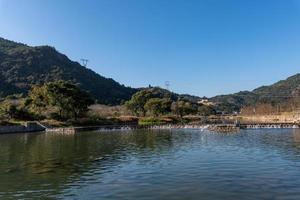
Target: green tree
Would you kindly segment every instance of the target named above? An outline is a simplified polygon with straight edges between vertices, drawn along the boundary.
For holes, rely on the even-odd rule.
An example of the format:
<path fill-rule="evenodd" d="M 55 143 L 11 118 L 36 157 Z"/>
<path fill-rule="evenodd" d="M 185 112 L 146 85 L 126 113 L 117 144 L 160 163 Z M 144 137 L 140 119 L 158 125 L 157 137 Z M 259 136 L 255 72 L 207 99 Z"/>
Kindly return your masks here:
<path fill-rule="evenodd" d="M 157 87 L 150 87 L 142 90 L 141 90 L 133 95 L 131 99 L 125 103 L 126 108 L 132 112 L 134 114 L 138 116 L 145 116 L 146 112 L 145 106 L 149 99 L 154 98 L 164 99 L 168 99 L 172 101 L 177 100 L 177 95 L 167 90 Z M 168 102 L 170 101 L 165 101 Z"/>
<path fill-rule="evenodd" d="M 171 103 L 172 103 L 170 99 L 164 98 L 163 99 L 157 98 L 152 98 L 148 100 L 144 107 L 146 111 L 147 111 L 151 114 L 155 116 L 158 116 L 162 114 L 166 114 L 166 113 L 170 112 Z"/>
<path fill-rule="evenodd" d="M 139 116 L 141 115 L 145 117 L 146 111 L 144 107 L 147 102 L 151 97 L 151 93 L 149 91 L 145 90 L 142 90 L 136 93 L 132 96 L 131 100 L 127 101 L 125 104 L 126 107 L 135 114 Z"/>
<path fill-rule="evenodd" d="M 74 84 L 64 81 L 56 81 L 54 82 L 50 82 L 43 85 L 34 87 L 29 94 L 29 99 L 28 101 L 32 108 L 39 110 L 50 106 L 55 107 L 58 111 L 60 118 L 72 118 L 76 119 L 88 111 L 88 107 L 94 102 L 88 93 L 82 90 Z"/>
<path fill-rule="evenodd" d="M 185 115 L 194 114 L 198 113 L 197 112 L 197 105 L 194 104 L 190 102 L 182 100 L 178 100 L 178 101 L 172 103 L 171 108 L 172 112 L 177 116 L 181 118 Z"/>
<path fill-rule="evenodd" d="M 33 120 L 35 116 L 32 116 L 28 111 L 24 105 L 23 103 L 23 99 L 6 99 L 0 103 L 0 118 L 3 120 L 11 119 L 26 120 Z"/>
<path fill-rule="evenodd" d="M 198 108 L 198 114 L 202 116 L 207 116 L 216 114 L 216 112 L 214 108 L 210 106 L 202 105 L 201 104 Z"/>
<path fill-rule="evenodd" d="M 26 107 L 28 107 L 34 111 L 34 112 L 41 113 L 49 104 L 49 99 L 47 93 L 47 91 L 45 85 L 41 86 L 35 85 L 34 87 L 33 85 L 29 93 L 28 98 L 26 98 L 25 103 L 24 103 Z"/>
<path fill-rule="evenodd" d="M 7 118 L 10 119 L 16 118 L 18 111 L 17 106 L 11 103 L 5 102 L 6 103 L 2 103 L 1 106 L 1 112 L 2 116 Z"/>

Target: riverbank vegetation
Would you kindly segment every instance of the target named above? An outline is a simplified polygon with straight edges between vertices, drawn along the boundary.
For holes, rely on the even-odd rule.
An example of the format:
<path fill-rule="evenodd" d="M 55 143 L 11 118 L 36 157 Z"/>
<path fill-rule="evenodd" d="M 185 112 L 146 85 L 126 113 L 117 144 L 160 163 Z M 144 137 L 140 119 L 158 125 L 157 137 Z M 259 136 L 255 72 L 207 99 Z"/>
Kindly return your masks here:
<path fill-rule="evenodd" d="M 42 85 L 33 85 L 27 96 L 25 97 L 17 95 L 8 96 L 0 101 L 0 125 L 5 126 L 17 124 L 27 121 L 38 121 L 49 127 L 88 126 L 128 124 L 152 125 L 194 123 L 215 123 L 224 120 L 236 121 L 237 119 L 243 121 L 268 121 L 272 122 L 283 121 L 294 122 L 294 114 L 289 114 L 283 115 L 282 111 L 288 108 L 281 106 L 273 106 L 269 104 L 261 104 L 253 106 L 243 107 L 239 116 L 231 118 L 217 116 L 216 107 L 212 104 L 205 104 L 205 101 L 198 102 L 187 96 L 181 96 L 164 89 L 157 87 L 151 87 L 142 89 L 135 93 L 131 98 L 122 105 L 112 106 L 97 104 L 89 93 L 81 89 L 77 85 L 70 82 L 63 81 L 47 82 Z M 271 114 L 275 116 L 264 116 Z"/>
<path fill-rule="evenodd" d="M 65 121 L 72 120 L 77 121 L 77 119 L 84 117 L 88 111 L 88 107 L 95 102 L 87 92 L 80 89 L 76 85 L 69 82 L 63 81 L 57 81 L 53 82 L 46 83 L 42 85 L 37 85 L 33 86 L 29 93 L 27 97 L 23 98 L 19 98 L 15 96 L 8 97 L 0 103 L 0 117 L 1 121 L 7 121 L 18 120 L 23 121 L 40 120 L 50 119 L 60 121 Z"/>
<path fill-rule="evenodd" d="M 31 89 L 26 97 L 14 96 L 9 96 L 0 102 L 0 120 L 2 124 L 19 122 L 24 121 L 39 121 L 50 126 L 87 126 L 107 124 L 134 123 L 138 123 L 142 125 L 173 123 L 182 123 L 187 121 L 191 115 L 198 115 L 205 116 L 214 115 L 215 111 L 213 107 L 208 106 L 191 101 L 187 98 L 183 98 L 167 90 L 156 87 L 151 87 L 143 89 L 133 95 L 131 99 L 122 105 L 116 106 L 108 106 L 96 104 L 91 95 L 87 92 L 81 89 L 76 85 L 70 82 L 61 81 L 50 82 L 40 85 L 34 85 Z"/>
<path fill-rule="evenodd" d="M 175 116 L 180 119 L 187 115 L 196 115 L 207 116 L 216 114 L 215 110 L 212 106 L 208 106 L 197 102 L 193 102 L 183 97 L 178 96 L 171 92 L 157 87 L 152 88 L 148 88 L 140 91 L 134 94 L 130 100 L 125 103 L 126 108 L 131 111 L 135 115 L 141 117 L 149 116 L 152 117 L 158 117 L 166 115 L 171 115 Z"/>

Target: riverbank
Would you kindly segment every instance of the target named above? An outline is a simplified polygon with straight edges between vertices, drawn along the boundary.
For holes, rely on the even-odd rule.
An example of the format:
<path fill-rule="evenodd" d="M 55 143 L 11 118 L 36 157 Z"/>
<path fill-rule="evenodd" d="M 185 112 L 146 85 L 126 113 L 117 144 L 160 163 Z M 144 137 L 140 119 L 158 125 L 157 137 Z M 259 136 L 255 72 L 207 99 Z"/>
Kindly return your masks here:
<path fill-rule="evenodd" d="M 56 128 L 46 129 L 47 134 L 48 133 L 74 134 L 81 132 L 93 131 L 100 132 L 104 131 L 123 130 L 149 129 L 152 130 L 160 130 L 183 129 L 195 129 L 203 131 L 208 130 L 218 132 L 237 132 L 241 129 L 295 129 L 299 129 L 300 127 L 298 124 L 268 124 L 240 124 L 239 125 L 233 124 L 197 124 L 199 125 L 191 124 L 175 124 L 153 125 L 108 125 L 84 127 L 76 127 Z"/>
<path fill-rule="evenodd" d="M 101 122 L 104 122 L 99 124 L 87 123 L 86 121 L 82 121 L 72 124 L 68 124 L 64 122 L 53 121 L 29 122 L 21 122 L 18 124 L 14 124 L 0 125 L 0 134 L 17 133 L 44 132 L 51 133 L 74 134 L 79 132 L 94 131 L 124 130 L 147 129 L 190 129 L 209 130 L 219 132 L 236 132 L 242 129 L 259 129 L 282 128 L 299 128 L 299 123 L 295 122 L 285 122 L 270 120 L 261 121 L 257 120 L 250 121 L 238 116 L 216 116 L 203 119 L 203 117 L 189 116 L 189 118 L 181 119 L 170 118 L 166 117 L 162 118 L 133 118 L 127 117 L 126 120 L 114 119 L 106 119 Z"/>
<path fill-rule="evenodd" d="M 228 116 L 224 116 L 225 119 L 233 121 L 237 120 L 244 124 L 265 123 L 278 123 L 276 124 L 281 123 L 285 124 L 288 123 L 300 124 L 300 114 L 296 112 L 284 112 L 276 114 L 254 115 L 246 115 Z"/>
<path fill-rule="evenodd" d="M 0 134 L 20 133 L 40 132 L 44 131 L 47 129 L 43 125 L 37 122 L 22 122 L 24 123 L 17 124 L 13 124 L 1 125 L 0 128 Z"/>

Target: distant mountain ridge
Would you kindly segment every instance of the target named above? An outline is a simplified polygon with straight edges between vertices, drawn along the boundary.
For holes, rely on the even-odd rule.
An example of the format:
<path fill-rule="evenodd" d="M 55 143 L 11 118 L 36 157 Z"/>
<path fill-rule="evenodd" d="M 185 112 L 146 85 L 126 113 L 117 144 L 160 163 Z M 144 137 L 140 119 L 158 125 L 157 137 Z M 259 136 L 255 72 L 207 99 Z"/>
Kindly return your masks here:
<path fill-rule="evenodd" d="M 89 91 L 94 98 L 100 103 L 110 105 L 116 105 L 121 103 L 130 99 L 133 94 L 143 88 L 135 89 L 122 85 L 110 78 L 106 78 L 83 66 L 76 62 L 72 61 L 65 55 L 58 52 L 55 48 L 48 46 L 38 46 L 34 47 L 4 39 L 0 37 L 0 98 L 10 95 L 23 93 L 26 94 L 29 90 L 31 85 L 57 80 L 64 80 L 71 81 L 77 84 L 83 89 Z M 228 112 L 239 111 L 243 106 L 254 105 L 261 103 L 267 103 L 274 104 L 283 103 L 289 100 L 294 96 L 299 96 L 300 92 L 300 73 L 269 86 L 263 86 L 251 91 L 244 91 L 227 95 L 219 95 L 208 99 L 215 103 L 220 111 L 226 111 Z M 195 102 L 199 101 L 203 98 L 186 94 L 181 95 L 173 93 L 177 96 Z"/>
<path fill-rule="evenodd" d="M 287 80 L 282 80 L 276 83 L 269 86 L 263 86 L 253 90 L 254 91 L 245 91 L 227 95 L 220 95 L 209 99 L 214 102 L 218 105 L 220 110 L 225 110 L 229 112 L 234 111 L 238 111 L 244 106 L 255 105 L 261 103 L 266 103 L 274 105 L 277 104 L 284 104 L 291 99 L 299 97 L 300 93 L 300 73 L 297 74 L 286 79 Z"/>
<path fill-rule="evenodd" d="M 41 84 L 45 82 L 57 80 L 64 80 L 71 81 L 79 85 L 83 89 L 89 91 L 94 98 L 98 100 L 99 103 L 115 105 L 127 100 L 138 90 L 122 85 L 110 78 L 106 78 L 85 67 L 81 66 L 78 62 L 71 61 L 67 56 L 58 52 L 55 48 L 48 46 L 40 46 L 34 47 L 0 38 L 0 97 L 4 97 L 8 95 L 22 93 L 27 93 L 31 85 L 36 84 Z"/>

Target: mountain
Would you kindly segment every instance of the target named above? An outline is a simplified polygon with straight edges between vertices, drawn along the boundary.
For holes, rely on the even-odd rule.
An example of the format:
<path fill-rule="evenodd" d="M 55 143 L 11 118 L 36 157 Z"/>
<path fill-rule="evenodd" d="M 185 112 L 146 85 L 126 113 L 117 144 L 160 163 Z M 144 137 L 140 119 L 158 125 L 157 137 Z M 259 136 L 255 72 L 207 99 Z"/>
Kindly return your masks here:
<path fill-rule="evenodd" d="M 253 90 L 254 91 L 246 91 L 233 94 L 225 95 L 221 95 L 211 98 L 210 101 L 215 102 L 220 110 L 230 112 L 234 111 L 238 111 L 244 106 L 250 106 L 265 103 L 273 105 L 280 104 L 286 104 L 292 99 L 296 98 L 300 93 L 300 73 L 290 77 L 285 80 L 282 80 L 276 83 L 269 86 L 263 86 Z"/>
<path fill-rule="evenodd" d="M 256 103 L 257 102 L 258 96 L 252 92 L 246 91 L 242 91 L 237 93 L 226 95 L 219 95 L 211 98 L 208 100 L 216 104 L 217 110 L 228 113 L 231 113 L 235 111 L 239 111 L 243 106 L 248 105 L 252 105 Z"/>
<path fill-rule="evenodd" d="M 112 79 L 106 78 L 83 66 L 76 62 L 72 61 L 66 56 L 57 51 L 55 48 L 48 46 L 40 46 L 34 47 L 0 38 L 0 98 L 14 94 L 26 94 L 32 85 L 57 80 L 64 80 L 71 81 L 78 84 L 83 89 L 89 91 L 94 98 L 100 103 L 110 105 L 116 105 L 130 99 L 133 94 L 139 90 L 134 89 L 120 84 Z M 287 103 L 295 96 L 299 96 L 300 92 L 300 73 L 269 86 L 263 86 L 251 91 L 244 91 L 227 95 L 220 95 L 209 99 L 209 101 L 214 102 L 218 110 L 228 112 L 238 111 L 245 106 L 254 105 L 262 103 L 266 103 L 274 105 Z M 202 99 L 199 97 L 188 95 L 180 95 L 180 97 L 196 102 Z"/>
<path fill-rule="evenodd" d="M 253 92 L 261 97 L 272 101 L 273 102 L 281 102 L 292 96 L 296 96 L 299 95 L 300 89 L 300 74 L 296 74 L 296 75 L 290 77 L 285 80 L 282 80 L 270 86 L 263 86 L 253 90 Z"/>
<path fill-rule="evenodd" d="M 87 68 L 82 66 L 77 62 L 72 61 L 66 56 L 58 52 L 55 48 L 48 46 L 40 46 L 34 47 L 0 38 L 0 97 L 4 97 L 12 94 L 27 93 L 31 85 L 36 84 L 41 84 L 45 82 L 57 80 L 64 80 L 71 81 L 78 84 L 83 89 L 89 91 L 92 96 L 97 99 L 99 103 L 115 105 L 127 100 L 134 94 L 137 90 L 120 84 L 112 79 L 104 77 Z"/>

